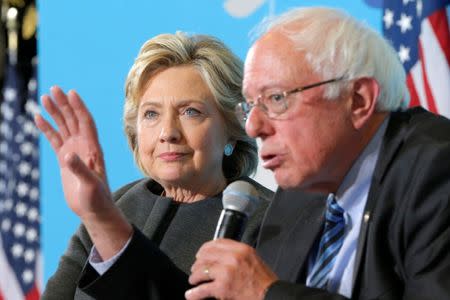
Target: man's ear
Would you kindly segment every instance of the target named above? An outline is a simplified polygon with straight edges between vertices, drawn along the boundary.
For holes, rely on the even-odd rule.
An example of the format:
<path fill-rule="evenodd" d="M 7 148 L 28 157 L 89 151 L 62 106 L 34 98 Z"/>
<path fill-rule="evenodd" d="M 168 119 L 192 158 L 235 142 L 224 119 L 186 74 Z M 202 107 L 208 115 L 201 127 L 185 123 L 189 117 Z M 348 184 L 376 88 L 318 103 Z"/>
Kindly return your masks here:
<path fill-rule="evenodd" d="M 352 121 L 354 128 L 358 130 L 362 128 L 368 122 L 375 111 L 376 106 L 379 93 L 379 85 L 377 81 L 373 78 L 367 77 L 363 77 L 354 81 L 351 95 L 352 99 Z"/>

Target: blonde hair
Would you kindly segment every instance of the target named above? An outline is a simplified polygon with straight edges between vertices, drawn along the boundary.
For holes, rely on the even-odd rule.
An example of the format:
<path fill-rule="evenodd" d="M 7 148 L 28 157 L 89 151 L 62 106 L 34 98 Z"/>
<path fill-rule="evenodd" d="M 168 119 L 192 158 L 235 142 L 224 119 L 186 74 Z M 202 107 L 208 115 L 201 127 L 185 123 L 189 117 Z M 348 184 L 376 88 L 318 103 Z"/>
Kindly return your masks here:
<path fill-rule="evenodd" d="M 242 87 L 242 61 L 236 56 L 220 41 L 213 37 L 205 35 L 188 35 L 180 31 L 175 34 L 161 34 L 145 42 L 128 74 L 125 86 L 126 97 L 124 111 L 124 125 L 129 144 L 133 152 L 136 163 L 144 174 L 148 175 L 139 158 L 138 153 L 136 126 L 137 115 L 139 102 L 148 81 L 159 72 L 171 67 L 186 65 L 192 65 L 197 69 L 214 96 L 217 106 L 225 121 L 227 132 L 231 140 L 236 142 L 232 156 L 223 156 L 222 171 L 229 182 L 243 176 L 248 176 L 255 172 L 258 162 L 256 141 L 247 136 L 235 115 L 234 108 L 238 102 L 244 101 L 241 91 Z"/>
<path fill-rule="evenodd" d="M 259 28 L 260 34 L 273 30 L 279 30 L 292 40 L 299 51 L 303 51 L 307 60 L 316 73 L 326 79 L 334 78 L 345 75 L 348 80 L 361 77 L 372 77 L 377 81 L 380 87 L 380 94 L 377 100 L 376 110 L 381 111 L 394 111 L 408 107 L 410 97 L 406 84 L 406 77 L 405 72 L 396 52 L 388 42 L 375 31 L 345 12 L 337 9 L 322 7 L 307 7 L 293 9 L 273 19 L 264 21 Z M 330 99 L 337 97 L 346 81 L 339 84 L 327 85 L 325 96 Z"/>

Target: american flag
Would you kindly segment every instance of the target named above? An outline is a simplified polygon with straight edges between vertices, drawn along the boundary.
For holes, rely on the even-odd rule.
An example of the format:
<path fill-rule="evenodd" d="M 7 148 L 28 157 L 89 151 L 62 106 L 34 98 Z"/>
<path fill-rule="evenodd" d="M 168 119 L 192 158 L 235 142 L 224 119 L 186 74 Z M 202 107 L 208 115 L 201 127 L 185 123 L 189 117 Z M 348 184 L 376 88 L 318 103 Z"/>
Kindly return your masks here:
<path fill-rule="evenodd" d="M 0 300 L 6 300 L 39 299 L 42 269 L 40 243 L 39 188 L 39 164 L 38 131 L 33 122 L 33 115 L 38 110 L 37 99 L 37 84 L 35 74 L 26 82 L 16 65 L 10 64 L 7 69 L 1 101 L 0 128 Z M 35 71 L 36 64 L 32 63 Z"/>
<path fill-rule="evenodd" d="M 383 29 L 385 37 L 392 42 L 407 73 L 407 83 L 411 96 L 411 106 L 420 105 L 435 113 L 450 117 L 450 32 L 446 6 L 450 4 L 450 0 L 384 0 Z"/>

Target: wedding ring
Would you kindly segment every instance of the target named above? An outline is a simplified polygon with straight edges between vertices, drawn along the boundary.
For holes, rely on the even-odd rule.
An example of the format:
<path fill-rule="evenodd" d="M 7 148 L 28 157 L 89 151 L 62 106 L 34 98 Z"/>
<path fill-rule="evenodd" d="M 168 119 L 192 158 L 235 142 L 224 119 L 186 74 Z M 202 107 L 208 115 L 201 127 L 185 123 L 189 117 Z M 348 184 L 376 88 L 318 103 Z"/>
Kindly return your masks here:
<path fill-rule="evenodd" d="M 203 273 L 209 278 L 207 279 L 211 279 L 210 274 L 210 272 L 208 268 L 205 268 L 203 271 Z"/>

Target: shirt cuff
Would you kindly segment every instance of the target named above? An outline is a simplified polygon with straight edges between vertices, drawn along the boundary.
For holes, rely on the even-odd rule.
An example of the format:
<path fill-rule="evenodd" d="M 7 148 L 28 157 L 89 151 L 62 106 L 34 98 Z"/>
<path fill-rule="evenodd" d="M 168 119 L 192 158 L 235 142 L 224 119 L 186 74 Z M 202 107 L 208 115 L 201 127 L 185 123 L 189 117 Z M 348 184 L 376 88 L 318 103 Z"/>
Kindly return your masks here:
<path fill-rule="evenodd" d="M 88 261 L 89 261 L 90 265 L 96 270 L 99 275 L 103 275 L 106 271 L 110 269 L 112 265 L 116 262 L 121 255 L 126 249 L 131 241 L 132 237 L 130 237 L 126 243 L 119 252 L 109 259 L 105 261 L 104 262 L 95 247 L 95 244 L 91 249 L 91 250 Z"/>

